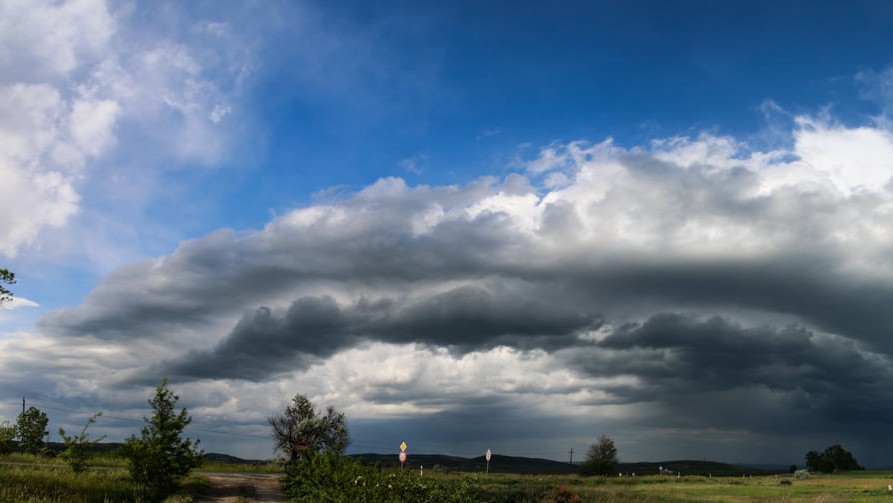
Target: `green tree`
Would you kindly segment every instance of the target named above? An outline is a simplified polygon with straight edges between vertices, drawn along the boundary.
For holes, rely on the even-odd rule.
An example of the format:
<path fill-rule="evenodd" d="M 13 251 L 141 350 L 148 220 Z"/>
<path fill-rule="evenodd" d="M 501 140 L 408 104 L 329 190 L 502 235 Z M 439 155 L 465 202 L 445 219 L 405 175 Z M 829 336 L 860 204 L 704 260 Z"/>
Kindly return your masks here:
<path fill-rule="evenodd" d="M 814 472 L 830 473 L 839 471 L 858 470 L 863 470 L 864 468 L 858 464 L 851 452 L 847 451 L 838 444 L 827 447 L 824 452 L 812 451 L 806 452 L 805 459 L 807 469 Z"/>
<path fill-rule="evenodd" d="M 142 427 L 140 437 L 132 436 L 125 441 L 123 448 L 124 455 L 128 460 L 130 473 L 133 480 L 142 487 L 150 499 L 161 499 L 172 492 L 183 478 L 193 469 L 201 465 L 203 453 L 198 447 L 200 442 L 181 438 L 184 429 L 192 420 L 184 407 L 178 414 L 175 409 L 179 397 L 171 392 L 167 387 L 166 377 L 156 389 L 156 394 L 149 402 L 154 412 L 151 418 L 144 418 L 146 425 Z"/>
<path fill-rule="evenodd" d="M 274 415 L 268 418 L 277 448 L 289 456 L 291 461 L 300 460 L 302 452 L 317 453 L 324 451 L 339 454 L 345 449 L 349 442 L 349 433 L 344 414 L 335 410 L 331 405 L 324 412 L 317 412 L 312 403 L 305 395 L 296 394 L 283 413 Z"/>
<path fill-rule="evenodd" d="M 16 436 L 16 427 L 7 421 L 3 421 L 0 425 L 0 454 L 8 454 L 12 452 L 14 446 L 13 442 Z"/>
<path fill-rule="evenodd" d="M 613 440 L 602 434 L 589 448 L 586 461 L 581 465 L 580 471 L 581 475 L 608 475 L 616 472 L 619 462 L 618 453 Z"/>
<path fill-rule="evenodd" d="M 87 429 L 92 424 L 101 416 L 102 412 L 98 412 L 88 419 L 80 434 L 76 436 L 67 436 L 63 428 L 59 427 L 59 433 L 63 440 L 66 449 L 59 455 L 69 466 L 75 473 L 79 473 L 85 470 L 87 465 L 88 449 L 107 437 L 104 435 L 96 439 L 89 439 L 87 435 Z"/>
<path fill-rule="evenodd" d="M 16 283 L 15 278 L 15 274 L 11 272 L 7 269 L 0 269 L 0 304 L 12 300 L 11 292 L 6 288 L 4 287 L 3 283 L 11 285 Z"/>
<path fill-rule="evenodd" d="M 48 433 L 47 429 L 48 419 L 47 415 L 32 405 L 23 413 L 19 415 L 16 427 L 16 432 L 20 442 L 20 447 L 26 452 L 33 454 L 37 454 L 42 453 L 45 449 L 45 443 L 44 438 Z"/>

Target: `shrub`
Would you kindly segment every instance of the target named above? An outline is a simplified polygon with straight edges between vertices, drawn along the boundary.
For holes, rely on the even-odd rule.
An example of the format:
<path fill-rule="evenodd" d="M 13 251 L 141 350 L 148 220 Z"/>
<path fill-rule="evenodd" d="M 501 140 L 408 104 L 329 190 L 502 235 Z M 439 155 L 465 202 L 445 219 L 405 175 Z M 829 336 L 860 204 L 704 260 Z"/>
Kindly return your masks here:
<path fill-rule="evenodd" d="M 413 471 L 385 473 L 377 466 L 368 466 L 363 461 L 339 455 L 330 451 L 321 453 L 305 453 L 299 461 L 292 461 L 287 464 L 283 487 L 290 500 L 322 502 L 395 503 L 405 502 L 420 503 L 463 503 L 473 501 L 468 492 L 467 484 L 459 481 L 417 477 Z"/>
<path fill-rule="evenodd" d="M 609 475 L 616 474 L 619 461 L 616 447 L 613 440 L 606 436 L 601 435 L 594 444 L 591 445 L 588 452 L 587 458 L 580 468 L 580 474 L 585 476 L 598 475 Z"/>
<path fill-rule="evenodd" d="M 545 498 L 544 503 L 583 503 L 581 496 L 575 492 L 563 487 L 554 487 Z"/>
<path fill-rule="evenodd" d="M 344 413 L 338 411 L 330 405 L 324 413 L 316 410 L 313 404 L 305 395 L 296 394 L 283 413 L 274 415 L 268 418 L 277 449 L 289 456 L 290 461 L 299 460 L 304 453 L 317 453 L 323 451 L 331 451 L 337 454 L 342 453 L 349 442 L 349 433 Z"/>
<path fill-rule="evenodd" d="M 794 478 L 800 480 L 805 479 L 809 479 L 811 476 L 810 471 L 803 469 L 799 470 L 794 471 Z"/>
<path fill-rule="evenodd" d="M 0 454 L 9 454 L 13 451 L 14 444 L 13 442 L 16 435 L 16 428 L 7 421 L 5 421 L 0 424 Z"/>
<path fill-rule="evenodd" d="M 19 439 L 21 448 L 26 452 L 33 454 L 42 454 L 45 450 L 45 443 L 43 439 L 49 433 L 46 429 L 48 422 L 47 414 L 32 406 L 20 415 L 16 426 L 16 432 Z"/>
<path fill-rule="evenodd" d="M 171 493 L 182 479 L 188 475 L 191 470 L 201 465 L 203 452 L 197 447 L 199 442 L 181 438 L 183 430 L 192 421 L 185 408 L 175 414 L 175 405 L 179 398 L 167 389 L 167 378 L 156 389 L 156 395 L 149 402 L 154 411 L 152 418 L 144 418 L 147 424 L 141 430 L 141 437 L 131 436 L 123 445 L 123 454 L 128 458 L 130 473 L 133 480 L 144 489 L 150 499 L 159 499 Z"/>
<path fill-rule="evenodd" d="M 87 428 L 92 424 L 101 416 L 101 412 L 98 412 L 87 421 L 81 432 L 78 436 L 67 436 L 63 428 L 59 428 L 59 434 L 63 439 L 66 449 L 59 455 L 69 466 L 76 474 L 86 470 L 87 452 L 90 447 L 106 438 L 105 435 L 96 439 L 90 440 L 87 436 Z"/>
<path fill-rule="evenodd" d="M 810 471 L 815 471 L 825 473 L 850 470 L 864 470 L 864 468 L 858 464 L 852 453 L 842 448 L 839 444 L 835 444 L 826 448 L 824 452 L 812 451 L 807 452 L 805 456 L 806 466 Z"/>

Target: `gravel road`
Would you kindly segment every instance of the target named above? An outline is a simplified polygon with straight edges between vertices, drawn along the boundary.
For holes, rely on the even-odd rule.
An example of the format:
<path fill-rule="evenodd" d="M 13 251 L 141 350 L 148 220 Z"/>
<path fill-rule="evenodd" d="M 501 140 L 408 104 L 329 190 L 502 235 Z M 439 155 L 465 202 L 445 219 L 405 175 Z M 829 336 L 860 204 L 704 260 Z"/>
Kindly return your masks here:
<path fill-rule="evenodd" d="M 278 503 L 287 501 L 285 496 L 281 489 L 279 482 L 280 475 L 266 474 L 200 472 L 209 479 L 209 486 L 206 492 L 195 499 L 195 503 Z"/>

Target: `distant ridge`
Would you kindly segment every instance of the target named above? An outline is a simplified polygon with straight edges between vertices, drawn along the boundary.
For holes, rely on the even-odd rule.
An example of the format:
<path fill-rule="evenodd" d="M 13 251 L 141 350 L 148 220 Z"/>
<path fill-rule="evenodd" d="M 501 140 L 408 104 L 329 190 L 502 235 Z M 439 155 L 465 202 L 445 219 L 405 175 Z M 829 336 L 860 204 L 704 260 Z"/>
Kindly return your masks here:
<path fill-rule="evenodd" d="M 657 475 L 662 467 L 666 474 L 721 476 L 763 475 L 787 472 L 786 467 L 770 465 L 738 465 L 702 460 L 672 460 L 657 462 L 639 462 L 619 463 L 618 472 L 627 475 L 634 473 L 638 476 Z M 519 457 L 493 454 L 490 463 L 490 473 L 540 474 L 573 474 L 579 470 L 579 463 L 571 464 L 564 462 L 540 458 Z M 487 464 L 484 456 L 469 458 L 436 454 L 409 454 L 404 468 L 416 470 L 421 466 L 426 470 L 439 470 L 459 472 L 485 472 Z M 349 455 L 351 457 L 361 459 L 371 464 L 379 463 L 383 466 L 393 467 L 400 465 L 397 454 L 362 453 Z M 244 459 L 222 453 L 205 453 L 205 459 L 228 464 L 260 464 L 267 463 L 271 460 Z M 115 451 L 121 447 L 122 443 L 100 443 L 90 447 L 91 452 L 104 452 Z M 47 448 L 52 455 L 56 455 L 64 449 L 64 444 L 50 441 Z"/>
<path fill-rule="evenodd" d="M 206 460 L 229 464 L 264 464 L 270 462 L 270 460 L 245 459 L 222 453 L 214 453 L 212 452 L 203 454 Z M 88 447 L 88 452 L 99 453 L 104 453 L 118 451 L 124 444 L 117 442 L 111 443 L 98 443 Z M 55 456 L 62 452 L 65 448 L 64 443 L 54 442 L 47 442 L 47 450 L 51 455 Z"/>
<path fill-rule="evenodd" d="M 634 473 L 638 475 L 657 475 L 662 467 L 666 473 L 686 475 L 721 476 L 763 475 L 787 471 L 782 468 L 771 470 L 750 466 L 745 466 L 702 460 L 673 460 L 658 462 L 641 462 L 621 463 L 618 470 L 625 474 Z"/>
<path fill-rule="evenodd" d="M 627 475 L 634 473 L 639 476 L 650 475 L 657 475 L 662 467 L 665 474 L 720 476 L 763 475 L 780 472 L 785 470 L 769 470 L 753 467 L 701 460 L 672 460 L 660 462 L 639 462 L 621 463 L 618 468 L 618 472 Z M 578 471 L 580 465 L 546 459 L 508 456 L 493 454 L 490 463 L 490 473 L 543 474 L 572 474 Z M 408 469 L 418 470 L 420 466 L 429 469 L 463 472 L 482 472 L 486 470 L 486 459 L 482 456 L 471 458 L 432 454 L 410 454 L 404 466 Z M 400 466 L 397 454 L 364 453 L 351 455 L 352 457 L 362 459 L 369 463 L 379 463 L 383 466 Z"/>
<path fill-rule="evenodd" d="M 574 473 L 578 470 L 578 466 L 567 463 L 545 459 L 507 456 L 494 454 L 491 458 L 490 465 L 490 473 L 546 474 L 559 474 Z M 426 469 L 439 469 L 449 471 L 472 472 L 482 472 L 486 470 L 487 463 L 484 456 L 470 458 L 433 454 L 409 454 L 404 468 L 418 470 L 420 465 Z M 383 466 L 400 466 L 397 454 L 364 453 L 351 455 L 351 457 L 362 459 L 369 463 L 379 463 Z"/>

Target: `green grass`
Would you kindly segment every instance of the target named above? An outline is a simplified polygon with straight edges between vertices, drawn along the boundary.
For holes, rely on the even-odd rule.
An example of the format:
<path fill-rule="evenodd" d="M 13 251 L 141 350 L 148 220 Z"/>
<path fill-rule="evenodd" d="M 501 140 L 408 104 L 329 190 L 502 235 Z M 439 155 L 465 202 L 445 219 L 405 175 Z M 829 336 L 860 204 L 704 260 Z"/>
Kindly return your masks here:
<path fill-rule="evenodd" d="M 81 474 L 76 474 L 63 462 L 57 458 L 17 454 L 0 456 L 0 503 L 14 502 L 35 503 L 78 503 L 141 502 L 139 488 L 131 481 L 124 459 L 113 454 L 101 454 L 90 458 L 90 468 Z M 187 503 L 207 487 L 208 481 L 204 476 L 194 474 L 184 480 L 177 492 L 165 501 L 168 503 Z"/>
<path fill-rule="evenodd" d="M 121 501 L 135 501 L 136 489 L 125 472 L 121 470 L 89 470 L 76 476 L 65 466 L 45 465 L 0 465 L 0 502 L 59 503 Z"/>
<path fill-rule="evenodd" d="M 252 473 L 271 474 L 284 473 L 284 468 L 280 464 L 272 462 L 268 463 L 238 463 L 240 464 L 226 463 L 205 460 L 199 470 L 199 471 L 233 473 Z"/>
<path fill-rule="evenodd" d="M 765 476 L 748 478 L 734 477 L 712 477 L 690 476 L 681 478 L 661 476 L 648 476 L 632 478 L 605 477 L 582 477 L 570 475 L 529 476 L 500 474 L 464 476 L 453 474 L 432 476 L 460 480 L 463 476 L 469 483 L 472 493 L 481 495 L 480 501 L 500 502 L 505 501 L 520 501 L 541 502 L 551 490 L 557 487 L 564 488 L 577 495 L 582 502 L 638 503 L 725 502 L 741 502 L 844 503 L 893 502 L 893 495 L 886 487 L 893 482 L 893 471 L 862 471 L 830 475 L 818 475 L 806 480 L 794 480 L 786 476 Z M 789 480 L 791 485 L 781 485 L 782 480 Z"/>
<path fill-rule="evenodd" d="M 537 475 L 442 473 L 426 470 L 422 480 L 436 480 L 465 487 L 472 500 L 493 503 L 545 503 L 555 494 L 572 494 L 580 503 L 673 503 L 690 502 L 731 503 L 742 502 L 765 503 L 781 501 L 795 503 L 850 503 L 893 502 L 893 494 L 887 490 L 888 484 L 893 484 L 893 471 L 862 471 L 828 475 L 817 475 L 805 480 L 797 480 L 788 476 L 718 477 L 687 476 L 680 478 L 663 476 L 617 477 L 582 477 L 574 475 Z M 101 454 L 90 459 L 91 468 L 77 476 L 60 460 L 49 457 L 39 457 L 16 454 L 0 457 L 0 478 L 0 502 L 53 503 L 139 501 L 137 489 L 129 479 L 124 459 L 112 454 Z M 242 465 L 206 461 L 201 470 L 210 472 L 281 473 L 282 468 L 278 464 Z M 188 503 L 207 486 L 207 478 L 198 473 L 186 479 L 178 494 L 168 499 L 168 503 Z M 790 481 L 790 485 L 782 485 L 782 480 Z"/>

